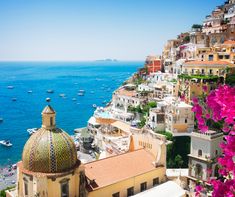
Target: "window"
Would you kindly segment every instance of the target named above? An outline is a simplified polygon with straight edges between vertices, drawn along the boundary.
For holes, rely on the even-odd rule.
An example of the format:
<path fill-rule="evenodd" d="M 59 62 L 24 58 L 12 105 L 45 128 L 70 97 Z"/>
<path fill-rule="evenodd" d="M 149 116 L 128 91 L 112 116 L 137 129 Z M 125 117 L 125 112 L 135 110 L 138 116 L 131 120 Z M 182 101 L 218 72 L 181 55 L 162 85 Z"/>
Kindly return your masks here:
<path fill-rule="evenodd" d="M 186 118 L 185 121 L 186 124 L 188 122 Z"/>
<path fill-rule="evenodd" d="M 50 117 L 50 124 L 52 127 L 53 123 L 53 117 Z"/>
<path fill-rule="evenodd" d="M 207 60 L 212 61 L 213 61 L 213 57 L 214 59 L 213 55 L 209 55 L 209 59 Z"/>
<path fill-rule="evenodd" d="M 213 75 L 213 70 L 211 68 L 209 71 L 210 76 L 212 73 Z"/>
<path fill-rule="evenodd" d="M 218 150 L 216 150 L 215 153 L 216 156 L 218 156 Z"/>
<path fill-rule="evenodd" d="M 202 170 L 202 166 L 200 164 L 196 164 L 195 171 L 195 177 L 199 179 L 202 178 L 202 174 L 203 174 Z"/>
<path fill-rule="evenodd" d="M 132 188 L 128 188 L 127 191 L 127 197 L 134 195 L 134 187 L 130 187 Z"/>
<path fill-rule="evenodd" d="M 153 181 L 153 187 L 158 185 L 159 183 L 159 178 L 154 178 Z"/>
<path fill-rule="evenodd" d="M 202 155 L 202 150 L 198 150 L 198 156 L 201 157 Z"/>
<path fill-rule="evenodd" d="M 146 190 L 147 188 L 147 182 L 143 182 L 145 183 L 141 183 L 140 188 L 141 186 L 140 191 L 142 192 Z"/>
<path fill-rule="evenodd" d="M 119 197 L 120 196 L 120 192 L 119 192 L 112 194 L 112 197 Z"/>
<path fill-rule="evenodd" d="M 26 197 L 28 194 L 28 182 L 24 181 L 24 193 Z"/>
<path fill-rule="evenodd" d="M 69 197 L 69 186 L 68 181 L 61 183 L 61 197 Z"/>
<path fill-rule="evenodd" d="M 202 74 L 205 74 L 204 69 L 201 70 Z"/>
<path fill-rule="evenodd" d="M 155 122 L 155 116 L 152 116 L 152 122 Z"/>

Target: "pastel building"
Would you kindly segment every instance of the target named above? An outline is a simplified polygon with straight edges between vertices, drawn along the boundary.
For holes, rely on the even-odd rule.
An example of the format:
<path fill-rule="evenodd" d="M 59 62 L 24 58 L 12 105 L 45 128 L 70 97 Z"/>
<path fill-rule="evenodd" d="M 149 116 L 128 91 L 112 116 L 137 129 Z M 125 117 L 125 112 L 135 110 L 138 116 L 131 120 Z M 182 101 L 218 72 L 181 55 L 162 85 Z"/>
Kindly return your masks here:
<path fill-rule="evenodd" d="M 209 92 L 217 87 L 218 83 L 224 83 L 227 73 L 232 72 L 234 72 L 234 65 L 226 61 L 189 61 L 191 62 L 186 62 L 182 67 L 182 75 L 179 75 L 178 86 L 178 95 L 184 97 L 186 102 L 190 102 L 191 101 L 193 97 L 197 97 L 203 94 L 204 93 L 209 93 Z"/>
<path fill-rule="evenodd" d="M 193 191 L 195 187 L 197 181 L 207 182 L 210 178 L 214 177 L 218 177 L 218 172 L 219 168 L 217 162 L 217 158 L 222 154 L 221 150 L 220 145 L 223 141 L 223 133 L 209 130 L 210 131 L 204 132 L 206 133 L 197 132 L 193 132 L 191 136 L 191 150 L 189 155 L 189 173 L 188 177 L 189 185 L 190 190 Z"/>
<path fill-rule="evenodd" d="M 147 69 L 148 74 L 153 73 L 160 71 L 161 71 L 162 67 L 162 62 L 161 58 L 154 56 L 147 56 L 145 63 L 145 66 Z"/>
<path fill-rule="evenodd" d="M 165 117 L 165 123 L 166 131 L 170 132 L 174 135 L 172 136 L 181 136 L 190 135 L 194 128 L 194 114 L 192 111 L 192 106 L 182 101 L 177 100 L 173 100 L 166 108 Z"/>
<path fill-rule="evenodd" d="M 27 141 L 23 150 L 22 159 L 17 165 L 17 188 L 7 192 L 7 196 L 12 197 L 25 197 L 40 196 L 45 197 L 50 196 L 54 197 L 85 196 L 85 191 L 80 184 L 85 184 L 80 181 L 83 174 L 83 168 L 81 163 L 77 158 L 77 153 L 75 145 L 73 141 L 69 135 L 61 129 L 56 127 L 55 118 L 56 113 L 48 104 L 42 112 L 42 127 L 34 134 Z"/>
<path fill-rule="evenodd" d="M 163 137 L 161 143 L 153 144 L 154 149 L 150 149 L 150 144 L 148 147 L 140 146 L 140 149 L 134 149 L 136 148 L 132 141 L 130 144 L 130 152 L 103 159 L 86 164 L 82 164 L 77 157 L 77 153 L 75 145 L 71 137 L 61 129 L 56 127 L 55 118 L 56 113 L 52 107 L 48 105 L 44 109 L 42 113 L 42 127 L 34 134 L 27 141 L 23 150 L 22 159 L 17 165 L 17 187 L 6 191 L 7 197 L 31 197 L 35 196 L 40 197 L 98 197 L 102 196 L 113 197 L 124 197 L 134 195 L 156 186 L 161 183 L 165 182 L 166 178 L 166 168 L 165 164 L 166 160 L 166 148 Z M 156 153 L 155 145 L 158 148 Z M 118 125 L 113 125 L 117 127 Z"/>

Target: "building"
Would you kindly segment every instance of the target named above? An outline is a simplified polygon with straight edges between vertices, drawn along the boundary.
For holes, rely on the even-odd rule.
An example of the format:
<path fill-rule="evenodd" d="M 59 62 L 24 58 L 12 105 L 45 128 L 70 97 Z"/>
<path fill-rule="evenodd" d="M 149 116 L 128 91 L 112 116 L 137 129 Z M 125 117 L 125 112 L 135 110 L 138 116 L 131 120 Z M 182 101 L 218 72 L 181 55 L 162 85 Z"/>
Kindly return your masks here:
<path fill-rule="evenodd" d="M 130 113 L 129 111 L 129 107 L 136 107 L 144 103 L 145 101 L 145 97 L 140 94 L 135 90 L 130 89 L 126 87 L 121 87 L 113 93 L 112 101 L 112 105 L 111 110 L 112 108 L 112 114 L 114 118 L 119 120 L 127 122 L 131 122 L 132 121 L 134 117 L 133 113 Z"/>
<path fill-rule="evenodd" d="M 227 73 L 234 72 L 234 70 L 235 66 L 232 64 L 225 61 L 192 61 L 190 62 L 186 62 L 182 67 L 182 74 L 178 76 L 179 80 L 178 81 L 178 95 L 182 97 L 184 97 L 186 102 L 190 102 L 191 101 L 193 97 L 197 97 L 203 94 L 204 93 L 209 93 L 209 92 L 217 87 L 219 83 L 223 84 L 225 80 Z"/>
<path fill-rule="evenodd" d="M 147 68 L 147 72 L 148 74 L 153 73 L 155 73 L 162 70 L 162 63 L 161 58 L 154 56 L 147 56 L 145 63 L 145 67 Z"/>
<path fill-rule="evenodd" d="M 122 197 L 131 196 L 149 189 L 161 183 L 165 182 L 165 166 L 155 164 L 156 158 L 150 153 L 144 149 L 140 149 L 135 151 L 111 157 L 86 164 L 85 165 L 85 172 L 87 179 L 87 189 L 89 193 L 88 197 L 97 197 L 101 196 L 114 197 Z"/>
<path fill-rule="evenodd" d="M 194 191 L 195 185 L 198 180 L 203 182 L 207 182 L 210 178 L 214 177 L 218 177 L 218 171 L 217 158 L 222 154 L 220 146 L 220 142 L 221 144 L 223 140 L 223 133 L 221 132 L 211 131 L 211 130 L 204 133 L 198 132 L 193 132 L 191 135 L 191 150 L 189 155 L 189 176 L 188 174 L 189 187 L 192 192 Z"/>
<path fill-rule="evenodd" d="M 194 114 L 192 111 L 192 106 L 182 101 L 176 100 L 172 100 L 172 102 L 167 105 L 165 115 L 165 119 L 166 131 L 170 132 L 174 135 L 172 136 L 185 136 L 190 135 L 194 128 Z"/>
<path fill-rule="evenodd" d="M 166 160 L 166 146 L 164 142 L 165 138 L 162 136 L 162 143 L 158 144 L 159 148 L 154 150 L 155 155 L 150 151 L 149 147 L 143 148 L 136 150 L 134 145 L 130 144 L 130 152 L 88 163 L 84 165 L 77 157 L 77 153 L 75 145 L 71 137 L 61 129 L 57 128 L 55 122 L 55 117 L 56 113 L 52 107 L 49 105 L 44 108 L 42 115 L 42 127 L 34 134 L 27 141 L 23 150 L 22 159 L 17 165 L 17 187 L 10 190 L 6 191 L 7 197 L 29 197 L 33 196 L 52 197 L 99 197 L 97 196 L 124 197 L 133 195 L 153 187 L 161 183 L 166 181 L 166 168 L 165 164 Z M 112 126 L 120 127 L 117 124 Z M 154 147 L 158 145 L 155 142 Z"/>
<path fill-rule="evenodd" d="M 149 110 L 148 124 L 147 122 L 148 128 L 149 126 L 152 130 L 157 131 L 165 131 L 165 113 L 163 109 L 159 108 L 153 108 Z"/>
<path fill-rule="evenodd" d="M 13 190 L 7 191 L 7 197 L 23 197 L 40 196 L 44 197 L 48 196 L 53 197 L 85 196 L 85 188 L 81 185 L 85 184 L 82 182 L 83 170 L 82 164 L 77 158 L 77 151 L 74 143 L 71 137 L 65 132 L 63 130 L 56 127 L 55 118 L 56 114 L 52 107 L 47 105 L 42 112 L 42 126 L 36 133 L 32 135 L 26 143 L 23 150 L 22 159 L 17 165 L 17 187 Z"/>

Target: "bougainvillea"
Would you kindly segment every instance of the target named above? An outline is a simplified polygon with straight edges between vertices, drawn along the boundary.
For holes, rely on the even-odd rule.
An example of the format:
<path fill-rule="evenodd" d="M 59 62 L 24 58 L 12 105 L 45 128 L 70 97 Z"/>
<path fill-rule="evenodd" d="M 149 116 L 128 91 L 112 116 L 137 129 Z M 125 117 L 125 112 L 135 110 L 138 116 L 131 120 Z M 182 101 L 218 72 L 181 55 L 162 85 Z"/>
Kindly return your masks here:
<path fill-rule="evenodd" d="M 209 182 L 212 186 L 213 189 L 212 194 L 213 197 L 235 197 L 235 87 L 231 87 L 224 85 L 213 91 L 208 95 L 203 95 L 200 99 L 196 98 L 193 99 L 193 105 L 194 103 L 193 111 L 195 112 L 198 125 L 198 128 L 203 132 L 207 132 L 210 127 L 209 123 L 212 121 L 215 122 L 222 122 L 223 124 L 222 129 L 225 135 L 224 142 L 220 146 L 222 150 L 223 154 L 218 160 L 220 167 L 219 173 L 221 177 L 216 179 L 209 180 Z M 202 186 L 196 186 L 197 196 L 202 190 Z"/>

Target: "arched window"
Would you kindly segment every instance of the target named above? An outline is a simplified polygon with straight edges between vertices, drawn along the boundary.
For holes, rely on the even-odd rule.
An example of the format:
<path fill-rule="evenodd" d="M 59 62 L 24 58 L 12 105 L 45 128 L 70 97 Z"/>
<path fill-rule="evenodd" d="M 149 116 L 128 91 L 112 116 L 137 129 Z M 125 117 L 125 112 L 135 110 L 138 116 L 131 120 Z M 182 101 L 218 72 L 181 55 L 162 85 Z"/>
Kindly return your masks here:
<path fill-rule="evenodd" d="M 25 196 L 28 196 L 28 182 L 26 181 L 24 181 L 24 192 Z"/>
<path fill-rule="evenodd" d="M 61 181 L 60 180 L 61 188 L 61 197 L 69 197 L 69 179 L 65 179 Z"/>
<path fill-rule="evenodd" d="M 198 157 L 201 157 L 202 155 L 202 150 L 200 148 L 198 151 Z"/>
<path fill-rule="evenodd" d="M 50 117 L 50 125 L 53 126 L 53 117 Z"/>
<path fill-rule="evenodd" d="M 199 179 L 201 179 L 203 174 L 202 167 L 200 164 L 196 164 L 195 169 L 195 177 Z"/>

